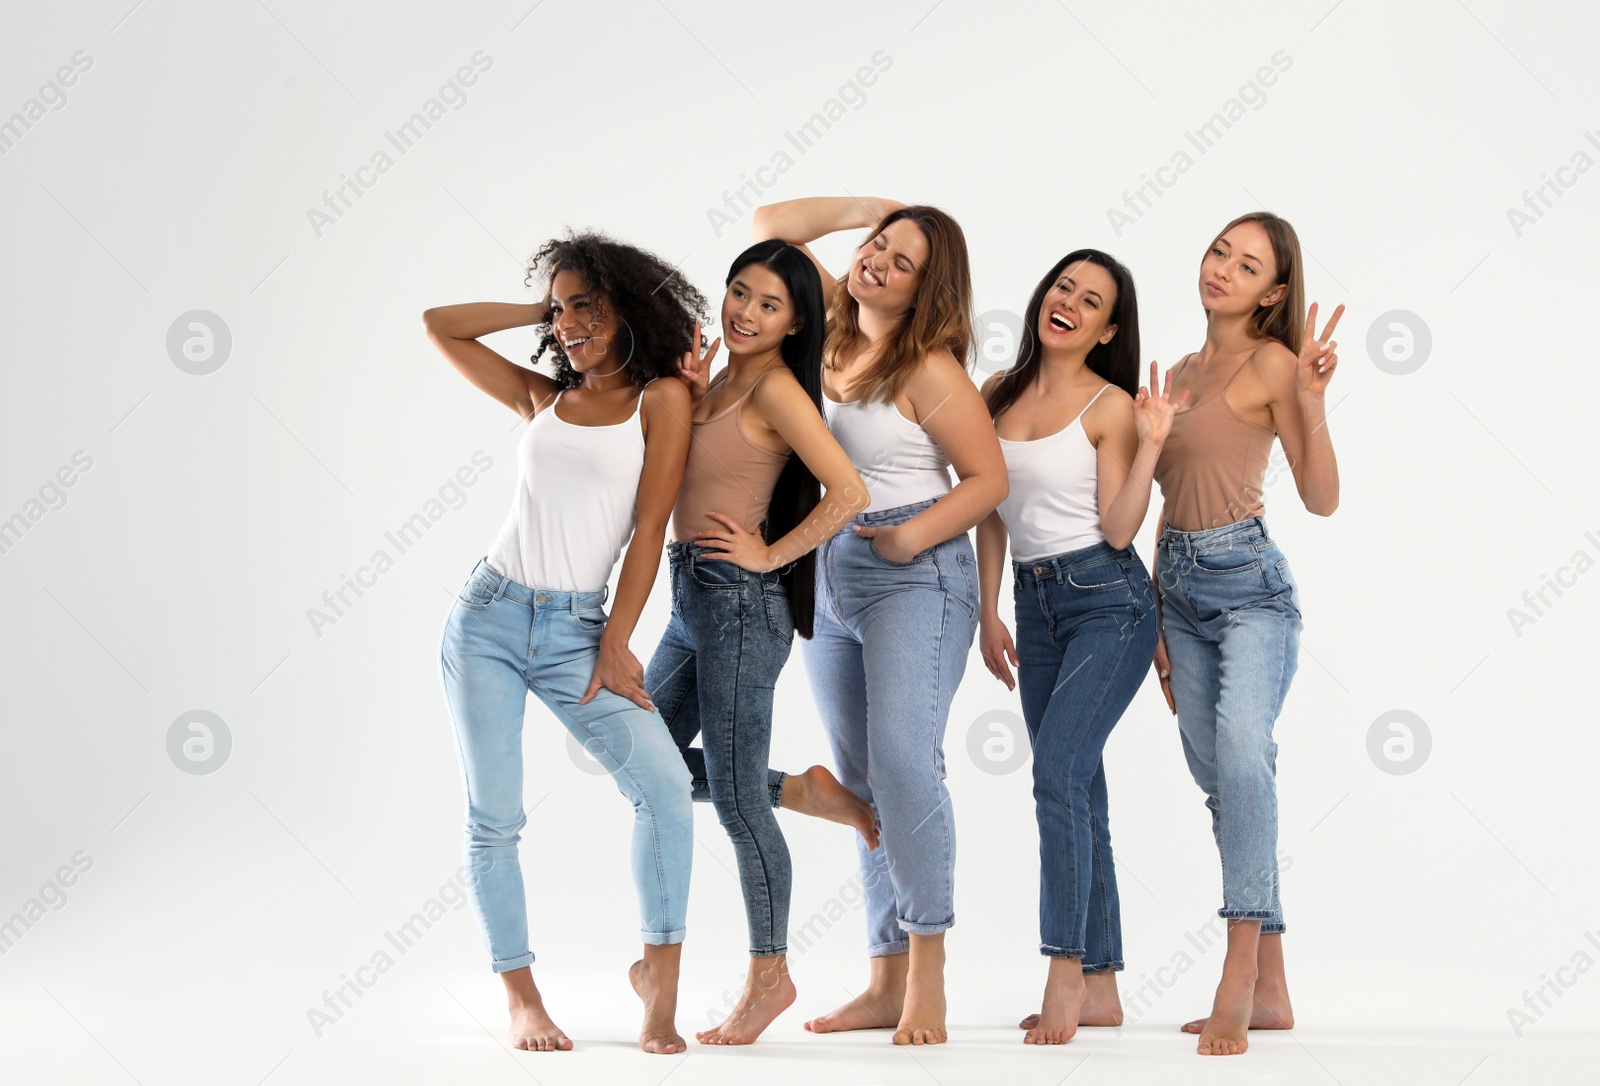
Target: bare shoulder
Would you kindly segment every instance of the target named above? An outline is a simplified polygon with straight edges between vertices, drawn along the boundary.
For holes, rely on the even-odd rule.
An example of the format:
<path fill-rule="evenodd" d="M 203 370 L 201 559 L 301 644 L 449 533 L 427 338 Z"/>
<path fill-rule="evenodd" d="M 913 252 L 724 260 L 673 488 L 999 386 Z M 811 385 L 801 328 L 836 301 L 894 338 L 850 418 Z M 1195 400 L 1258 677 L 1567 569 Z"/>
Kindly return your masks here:
<path fill-rule="evenodd" d="M 924 390 L 936 394 L 947 394 L 963 386 L 977 390 L 966 370 L 948 349 L 940 347 L 928 352 L 912 376 L 909 387 L 919 392 Z"/>
<path fill-rule="evenodd" d="M 666 410 L 680 415 L 684 410 L 692 408 L 692 399 L 687 385 L 676 377 L 658 377 L 647 384 L 641 394 L 644 400 L 642 408 L 658 412 Z"/>
<path fill-rule="evenodd" d="M 1252 376 L 1266 389 L 1280 391 L 1295 382 L 1298 357 L 1285 345 L 1274 340 L 1261 343 L 1253 350 L 1247 364 Z"/>

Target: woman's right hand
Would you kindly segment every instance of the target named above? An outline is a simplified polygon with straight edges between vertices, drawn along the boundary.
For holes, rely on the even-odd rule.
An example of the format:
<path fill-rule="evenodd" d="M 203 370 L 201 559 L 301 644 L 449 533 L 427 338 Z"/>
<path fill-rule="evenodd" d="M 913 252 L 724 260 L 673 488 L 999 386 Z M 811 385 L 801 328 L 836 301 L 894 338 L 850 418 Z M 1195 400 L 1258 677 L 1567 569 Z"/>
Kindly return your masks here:
<path fill-rule="evenodd" d="M 1140 442 L 1154 446 L 1162 446 L 1170 432 L 1173 417 L 1188 402 L 1189 390 L 1185 390 L 1177 400 L 1172 399 L 1172 369 L 1167 369 L 1164 386 L 1158 382 L 1158 364 L 1152 360 L 1150 367 L 1150 385 L 1137 390 L 1134 401 L 1134 417 L 1137 436 Z"/>
<path fill-rule="evenodd" d="M 991 613 L 980 617 L 980 650 L 985 665 L 991 673 L 1011 690 L 1016 688 L 1010 667 L 1018 666 L 1017 654 L 1011 634 L 997 614 Z"/>
<path fill-rule="evenodd" d="M 676 376 L 689 387 L 692 402 L 697 403 L 705 396 L 709 385 L 711 363 L 722 342 L 720 337 L 710 345 L 704 356 L 699 355 L 702 341 L 700 322 L 694 324 L 693 341 L 690 349 L 680 359 Z"/>
<path fill-rule="evenodd" d="M 1163 694 L 1171 712 L 1176 716 L 1176 708 L 1170 682 L 1170 664 L 1163 635 L 1158 634 L 1153 663 L 1160 683 Z"/>
<path fill-rule="evenodd" d="M 889 198 L 875 197 L 869 197 L 863 201 L 873 219 L 870 225 L 874 229 L 890 214 L 909 205 Z"/>

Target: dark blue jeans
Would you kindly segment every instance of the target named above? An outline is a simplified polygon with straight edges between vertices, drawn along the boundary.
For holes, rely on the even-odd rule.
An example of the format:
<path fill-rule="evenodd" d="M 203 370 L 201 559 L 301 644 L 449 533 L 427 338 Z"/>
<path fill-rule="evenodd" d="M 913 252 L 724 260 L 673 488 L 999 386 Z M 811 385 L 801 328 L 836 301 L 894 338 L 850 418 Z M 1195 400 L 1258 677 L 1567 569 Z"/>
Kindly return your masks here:
<path fill-rule="evenodd" d="M 1119 903 L 1109 829 L 1107 795 L 1102 752 L 1111 731 L 1131 701 L 1151 664 L 1157 637 L 1156 603 L 1148 574 L 1135 552 L 1101 543 L 1060 555 L 1013 565 L 1019 684 L 1024 717 L 1033 747 L 1034 792 L 1040 835 L 1041 879 L 1040 920 L 1042 954 L 1082 959 L 1085 974 L 1123 968 Z"/>
<path fill-rule="evenodd" d="M 775 682 L 790 653 L 794 631 L 791 608 L 776 573 L 756 574 L 725 560 L 705 557 L 708 548 L 685 540 L 668 545 L 672 601 L 672 617 L 646 671 L 645 686 L 679 748 L 693 778 L 693 799 L 712 802 L 735 850 L 746 911 L 751 956 L 785 954 L 792 876 L 790 853 L 772 809 L 781 802 L 784 774 L 768 769 Z M 698 734 L 702 747 L 690 746 Z"/>

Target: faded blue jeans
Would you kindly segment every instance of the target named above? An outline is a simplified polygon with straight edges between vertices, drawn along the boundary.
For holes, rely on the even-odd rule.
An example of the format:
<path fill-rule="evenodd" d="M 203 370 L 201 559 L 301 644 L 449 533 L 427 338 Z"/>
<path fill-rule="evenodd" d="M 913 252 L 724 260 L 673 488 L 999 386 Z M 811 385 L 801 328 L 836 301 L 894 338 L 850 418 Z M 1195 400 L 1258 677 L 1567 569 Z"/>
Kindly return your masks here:
<path fill-rule="evenodd" d="M 781 803 L 784 773 L 768 770 L 775 683 L 790 653 L 794 630 L 791 608 L 777 573 L 753 573 L 727 560 L 705 557 L 708 548 L 686 540 L 668 544 L 673 615 L 645 673 L 645 687 L 662 715 L 692 777 L 694 799 L 711 802 L 734 847 L 746 912 L 751 956 L 786 954 L 792 873 L 789 850 L 772 809 Z M 698 734 L 702 746 L 691 745 Z"/>
<path fill-rule="evenodd" d="M 881 847 L 870 851 L 858 836 L 857 845 L 863 880 L 870 957 L 907 952 L 907 934 L 933 935 L 952 927 L 955 837 L 942 742 L 953 695 L 962 677 L 977 626 L 978 598 L 975 558 L 966 532 L 922 551 L 907 562 L 890 562 L 847 525 L 818 549 L 814 637 L 801 645 L 815 701 L 831 745 L 841 783 L 873 806 L 881 827 Z M 853 523 L 880 526 L 900 523 L 933 504 L 931 500 L 860 514 Z"/>
<path fill-rule="evenodd" d="M 1034 794 L 1040 837 L 1040 952 L 1048 956 L 1079 958 L 1085 974 L 1123 969 L 1120 907 L 1109 828 L 1107 787 L 1101 752 L 1150 668 L 1157 639 L 1156 603 L 1148 573 L 1132 548 L 1117 549 L 1103 542 L 1052 557 L 1013 563 L 1019 692 L 1033 751 Z"/>
<path fill-rule="evenodd" d="M 467 802 L 466 843 L 469 894 L 496 974 L 524 967 L 535 959 L 529 948 L 525 894 L 517 847 L 524 826 L 522 734 L 527 693 L 531 690 L 604 767 L 634 808 L 631 860 L 644 944 L 671 944 L 683 941 L 693 846 L 689 774 L 661 716 L 603 687 L 588 704 L 578 704 L 592 679 L 607 615 L 602 607 L 606 590 L 581 593 L 533 588 L 519 584 L 480 559 L 450 611 L 443 630 L 440 658 L 442 683 L 452 719 Z M 544 866 L 544 881 L 561 886 L 581 909 L 584 890 L 560 869 Z"/>
<path fill-rule="evenodd" d="M 1171 669 L 1170 684 L 1177 710 L 1184 753 L 1195 783 L 1204 791 L 1221 860 L 1223 883 L 1222 918 L 1261 920 L 1265 935 L 1285 931 L 1279 891 L 1274 727 L 1297 666 L 1302 618 L 1289 566 L 1258 516 L 1226 526 L 1189 533 L 1166 528 L 1158 546 L 1163 631 Z"/>

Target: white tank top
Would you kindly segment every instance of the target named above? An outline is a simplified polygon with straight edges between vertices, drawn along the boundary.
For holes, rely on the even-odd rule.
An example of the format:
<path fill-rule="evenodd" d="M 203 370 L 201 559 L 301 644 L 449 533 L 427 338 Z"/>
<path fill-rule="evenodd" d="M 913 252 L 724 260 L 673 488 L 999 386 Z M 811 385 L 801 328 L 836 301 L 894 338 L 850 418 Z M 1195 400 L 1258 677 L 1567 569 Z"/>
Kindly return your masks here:
<path fill-rule="evenodd" d="M 623 548 L 634 530 L 636 500 L 645 451 L 640 408 L 642 392 L 631 417 L 622 423 L 585 427 L 564 421 L 556 413 L 561 395 L 527 425 L 517 447 L 518 478 L 512 507 L 487 557 L 490 565 L 524 587 L 580 592 L 604 589 Z"/>
<path fill-rule="evenodd" d="M 1104 542 L 1098 503 L 1097 453 L 1082 427 L 1082 417 L 1109 385 L 1105 385 L 1066 427 L 1052 435 L 1032 440 L 999 440 L 1009 476 L 1009 494 L 997 509 L 1008 530 L 1013 560 L 1026 563 Z"/>
<path fill-rule="evenodd" d="M 864 512 L 879 511 L 942 496 L 952 490 L 948 458 L 922 427 L 906 418 L 893 402 L 833 401 L 824 391 L 822 399 L 826 424 L 863 478 L 871 500 Z"/>

